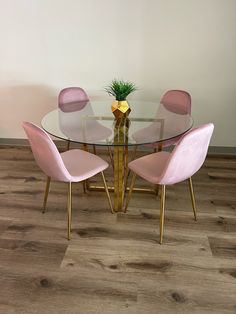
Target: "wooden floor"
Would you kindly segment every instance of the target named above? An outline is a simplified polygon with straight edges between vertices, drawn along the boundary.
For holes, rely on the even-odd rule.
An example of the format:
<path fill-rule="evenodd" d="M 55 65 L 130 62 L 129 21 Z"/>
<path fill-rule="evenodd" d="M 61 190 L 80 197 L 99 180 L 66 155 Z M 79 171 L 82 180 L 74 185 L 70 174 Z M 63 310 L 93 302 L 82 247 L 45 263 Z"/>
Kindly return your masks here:
<path fill-rule="evenodd" d="M 127 214 L 110 214 L 105 196 L 102 192 L 90 192 L 85 196 L 81 183 L 73 186 L 73 208 L 72 239 L 69 243 L 66 239 L 66 186 L 62 183 L 52 183 L 47 212 L 42 215 L 41 210 L 45 178 L 36 165 L 29 149 L 23 148 L 0 147 L 0 314 L 58 314 L 127 313 L 131 314 L 206 313 L 236 313 L 236 158 L 208 158 L 201 170 L 193 179 L 198 209 L 198 221 L 194 222 L 187 182 L 167 188 L 165 229 L 163 246 L 159 246 L 159 200 L 152 194 L 134 194 Z M 106 175 L 111 178 L 111 168 Z M 147 184 L 141 181 L 137 184 Z"/>

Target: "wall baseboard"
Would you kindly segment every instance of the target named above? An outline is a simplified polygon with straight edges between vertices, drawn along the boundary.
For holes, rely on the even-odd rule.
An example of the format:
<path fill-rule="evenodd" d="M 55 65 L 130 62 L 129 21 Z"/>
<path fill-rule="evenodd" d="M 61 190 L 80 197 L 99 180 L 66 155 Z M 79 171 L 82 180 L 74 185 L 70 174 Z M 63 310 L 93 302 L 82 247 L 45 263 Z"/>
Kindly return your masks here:
<path fill-rule="evenodd" d="M 236 155 L 236 147 L 231 147 L 215 146 L 210 146 L 208 152 L 208 154 L 230 155 Z"/>
<path fill-rule="evenodd" d="M 208 152 L 209 155 L 236 155 L 236 147 L 213 146 L 210 146 Z M 20 146 L 29 146 L 29 143 L 27 139 L 9 138 L 0 138 L 0 146 L 15 146 L 19 147 Z M 65 141 L 60 140 L 56 140 L 54 141 L 58 148 L 59 147 L 66 147 L 65 142 Z M 140 146 L 140 150 L 147 151 L 151 150 L 150 149 L 143 146 Z M 72 143 L 71 145 L 72 149 L 74 147 L 78 147 L 78 144 L 76 144 Z M 95 147 L 98 149 L 102 149 L 106 146 L 99 146 Z"/>

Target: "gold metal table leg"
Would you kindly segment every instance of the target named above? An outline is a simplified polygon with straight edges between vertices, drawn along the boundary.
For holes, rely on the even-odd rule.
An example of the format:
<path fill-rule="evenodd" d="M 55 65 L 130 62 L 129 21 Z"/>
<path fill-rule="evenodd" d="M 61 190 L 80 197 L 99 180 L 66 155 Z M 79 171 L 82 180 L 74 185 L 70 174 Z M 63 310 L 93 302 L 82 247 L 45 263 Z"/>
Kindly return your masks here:
<path fill-rule="evenodd" d="M 114 208 L 115 212 L 122 211 L 124 196 L 124 177 L 125 173 L 124 162 L 124 148 L 121 146 L 115 146 L 114 149 L 114 176 Z"/>
<path fill-rule="evenodd" d="M 114 120 L 114 150 L 113 154 L 114 168 L 114 209 L 116 212 L 123 211 L 123 205 L 125 192 L 128 163 L 128 131 L 130 122 L 128 119 Z"/>

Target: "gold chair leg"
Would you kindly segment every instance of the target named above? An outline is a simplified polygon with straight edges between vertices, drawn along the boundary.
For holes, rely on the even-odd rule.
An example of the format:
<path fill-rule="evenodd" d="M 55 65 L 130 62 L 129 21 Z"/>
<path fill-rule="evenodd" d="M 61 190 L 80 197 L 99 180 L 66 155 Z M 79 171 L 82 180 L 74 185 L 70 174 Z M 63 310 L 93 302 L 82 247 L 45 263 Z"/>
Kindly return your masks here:
<path fill-rule="evenodd" d="M 127 198 L 125 207 L 124 212 L 126 212 L 130 201 L 131 197 L 135 182 L 136 178 L 136 174 L 134 172 L 133 175 L 129 191 Z"/>
<path fill-rule="evenodd" d="M 191 197 L 192 204 L 194 215 L 194 219 L 197 220 L 196 207 L 194 192 L 193 187 L 192 179 L 191 176 L 188 180 L 189 184 L 189 188 Z"/>
<path fill-rule="evenodd" d="M 88 189 L 89 191 L 89 179 L 85 180 L 83 182 L 83 190 L 86 195 L 87 191 Z M 83 150 L 87 152 L 88 152 L 88 145 L 87 144 L 83 144 Z"/>
<path fill-rule="evenodd" d="M 129 169 L 128 169 L 126 178 L 125 187 L 125 191 L 126 191 L 128 183 L 128 181 L 130 174 L 131 170 Z M 135 159 L 137 152 L 137 146 L 135 146 L 134 149 L 133 154 L 130 161 L 133 161 Z"/>
<path fill-rule="evenodd" d="M 48 196 L 50 185 L 51 179 L 52 178 L 48 176 L 47 178 L 45 190 L 44 196 L 43 207 L 42 213 L 45 213 L 46 207 Z"/>
<path fill-rule="evenodd" d="M 83 187 L 83 191 L 85 195 L 87 193 L 86 184 L 86 180 L 85 180 L 83 182 L 82 180 Z"/>
<path fill-rule="evenodd" d="M 66 149 L 69 150 L 70 148 L 70 140 L 67 141 L 67 145 Z"/>
<path fill-rule="evenodd" d="M 165 185 L 161 185 L 161 189 L 160 206 L 160 244 L 162 244 L 163 238 L 164 222 L 164 218 L 165 202 Z"/>
<path fill-rule="evenodd" d="M 96 151 L 96 147 L 97 146 L 93 145 L 93 152 L 96 156 L 97 155 Z"/>
<path fill-rule="evenodd" d="M 161 143 L 157 145 L 159 146 L 154 148 L 154 153 L 161 152 L 162 150 L 162 144 Z M 159 192 L 159 185 L 157 185 L 156 184 L 155 189 L 156 196 L 158 196 Z"/>
<path fill-rule="evenodd" d="M 70 181 L 68 184 L 68 191 L 67 202 L 68 218 L 68 222 L 67 226 L 68 224 L 67 233 L 67 239 L 70 240 L 71 236 L 71 220 L 72 204 L 72 184 Z"/>
<path fill-rule="evenodd" d="M 159 193 L 159 185 L 157 185 L 159 184 L 155 185 L 155 193 L 157 197 Z"/>
<path fill-rule="evenodd" d="M 113 169 L 114 171 L 114 161 L 112 153 L 110 146 L 107 146 L 108 151 L 111 163 Z"/>
<path fill-rule="evenodd" d="M 113 208 L 112 203 L 108 189 L 105 177 L 103 171 L 101 172 L 102 176 L 104 185 L 106 194 L 108 199 L 109 205 L 112 213 L 114 213 L 114 212 Z"/>
<path fill-rule="evenodd" d="M 137 152 L 137 146 L 135 146 L 134 149 L 133 154 L 131 158 L 131 162 L 132 161 L 135 159 Z"/>

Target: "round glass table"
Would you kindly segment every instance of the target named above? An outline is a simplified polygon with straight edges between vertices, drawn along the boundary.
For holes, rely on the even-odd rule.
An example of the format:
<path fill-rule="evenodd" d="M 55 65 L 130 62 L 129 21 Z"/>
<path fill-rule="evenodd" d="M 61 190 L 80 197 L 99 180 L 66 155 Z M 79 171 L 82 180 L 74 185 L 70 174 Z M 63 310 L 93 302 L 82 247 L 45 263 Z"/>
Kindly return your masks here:
<path fill-rule="evenodd" d="M 142 145 L 155 145 L 161 150 L 164 142 L 169 141 L 170 143 L 188 131 L 193 126 L 193 119 L 189 114 L 176 106 L 169 104 L 161 104 L 157 102 L 137 101 L 129 101 L 131 111 L 128 118 L 116 120 L 111 111 L 111 102 L 107 101 L 89 101 L 73 102 L 61 105 L 56 109 L 46 114 L 41 123 L 44 130 L 55 137 L 72 142 L 88 145 L 108 146 L 114 170 L 114 207 L 115 211 L 122 211 L 123 205 L 126 182 L 128 171 L 128 157 L 129 147 L 136 147 Z M 113 147 L 113 154 L 111 154 L 110 147 Z"/>

